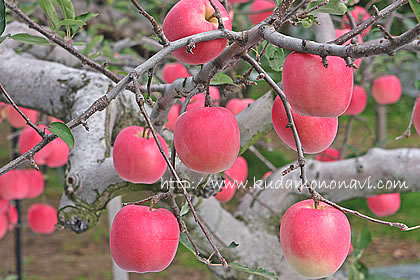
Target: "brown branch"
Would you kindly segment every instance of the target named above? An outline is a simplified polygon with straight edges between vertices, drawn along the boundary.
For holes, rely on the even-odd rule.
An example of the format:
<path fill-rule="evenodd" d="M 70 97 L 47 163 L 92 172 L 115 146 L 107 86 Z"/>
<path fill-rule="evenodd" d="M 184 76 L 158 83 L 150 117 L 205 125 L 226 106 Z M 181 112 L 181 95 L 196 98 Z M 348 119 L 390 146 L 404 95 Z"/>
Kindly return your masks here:
<path fill-rule="evenodd" d="M 413 108 L 411 114 L 408 126 L 406 130 L 399 136 L 394 139 L 397 140 L 401 140 L 401 139 L 409 137 L 411 134 L 411 127 L 413 123 L 414 114 L 415 112 L 416 106 L 419 101 L 420 97 L 420 93 L 419 96 L 416 97 Z"/>
<path fill-rule="evenodd" d="M 40 128 L 33 123 L 20 109 L 13 100 L 7 92 L 1 83 L 0 84 L 0 90 L 12 106 L 25 120 L 27 125 L 28 125 L 34 129 L 43 139 L 45 138 L 47 134 Z"/>
<path fill-rule="evenodd" d="M 6 0 L 5 3 L 7 8 L 8 8 L 18 15 L 21 19 L 27 23 L 29 27 L 37 31 L 46 37 L 49 41 L 54 43 L 60 46 L 66 50 L 71 54 L 77 58 L 84 64 L 85 64 L 99 72 L 102 73 L 115 82 L 119 82 L 120 78 L 115 74 L 109 70 L 103 65 L 96 62 L 90 59 L 81 53 L 70 44 L 66 42 L 56 35 L 49 32 L 45 29 L 36 23 L 18 8 L 16 4 L 13 4 Z"/>
<path fill-rule="evenodd" d="M 170 45 L 170 41 L 167 39 L 162 30 L 162 29 L 153 17 L 144 10 L 136 0 L 131 0 L 131 1 L 136 8 L 138 9 L 139 13 L 145 17 L 152 24 L 153 28 L 153 30 L 158 37 L 159 37 L 160 41 L 159 43 L 163 45 L 165 47 Z"/>
<path fill-rule="evenodd" d="M 197 213 L 192 203 L 190 194 L 187 191 L 185 187 L 182 183 L 175 169 L 172 165 L 161 144 L 157 136 L 157 133 L 154 128 L 151 120 L 145 109 L 144 104 L 145 103 L 143 95 L 141 94 L 140 87 L 137 80 L 137 74 L 138 73 L 134 72 L 129 75 L 132 82 L 133 82 L 136 93 L 137 101 L 141 113 L 145 119 L 147 125 L 151 131 L 152 135 L 156 142 L 161 153 L 165 160 L 172 175 L 175 178 L 178 185 L 182 190 L 183 194 L 185 197 L 188 205 L 196 222 L 199 226 L 205 235 L 211 246 L 216 253 L 223 266 L 227 267 L 227 263 L 214 243 L 211 237 L 208 233 L 206 229 L 199 218 Z"/>

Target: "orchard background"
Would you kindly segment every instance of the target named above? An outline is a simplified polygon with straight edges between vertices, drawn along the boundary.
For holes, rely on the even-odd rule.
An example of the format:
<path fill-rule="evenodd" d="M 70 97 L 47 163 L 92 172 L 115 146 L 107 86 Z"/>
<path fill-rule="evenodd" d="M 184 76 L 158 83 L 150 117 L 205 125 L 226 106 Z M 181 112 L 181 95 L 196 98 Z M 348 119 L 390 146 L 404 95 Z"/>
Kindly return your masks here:
<path fill-rule="evenodd" d="M 251 7 L 259 0 L 229 4 L 228 9 L 234 12 L 232 34 L 218 30 L 203 39 L 228 38 L 231 44 L 220 57 L 202 66 L 187 66 L 193 77 L 166 84 L 163 66 L 176 61 L 159 42 L 165 37 L 158 31 L 156 35 L 149 21 L 139 13 L 134 1 L 6 1 L 6 29 L 0 38 L 0 82 L 17 105 L 39 111 L 39 120 L 45 122 L 50 115 L 66 122 L 72 133 L 54 131 L 63 138 L 74 137 L 74 148 L 70 149 L 69 165 L 57 168 L 40 167 L 46 182 L 44 192 L 36 198 L 22 200 L 21 219 L 22 225 L 24 279 L 113 279 L 106 206 L 109 200 L 122 194 L 122 202 L 142 200 L 161 192 L 159 181 L 152 185 L 128 183 L 120 179 L 113 168 L 111 147 L 119 131 L 129 125 L 145 125 L 145 120 L 139 109 L 143 105 L 154 127 L 165 139 L 171 152 L 173 133 L 164 126 L 169 110 L 175 102 L 181 106 L 180 98 L 206 91 L 208 86 L 217 86 L 221 94 L 220 105 L 224 106 L 233 98 L 250 98 L 257 100 L 237 116 L 241 134 L 241 152 L 248 164 L 248 188 L 268 171 L 274 171 L 268 182 L 282 179 L 282 171 L 294 165 L 285 177 L 299 183 L 302 170 L 307 168 L 307 179 L 344 180 L 371 178 L 372 186 L 378 179 L 407 181 L 408 188 L 395 190 L 401 193 L 401 207 L 396 214 L 382 219 L 414 226 L 418 224 L 420 138 L 413 126 L 411 136 L 394 140 L 406 130 L 420 89 L 419 34 L 420 3 L 414 1 L 344 1 L 282 2 L 271 18 L 262 24 L 272 25 L 283 34 L 290 36 L 277 41 L 268 36 L 273 44 L 257 43 L 268 29 L 256 27 L 248 17 L 256 13 Z M 352 11 L 355 6 L 365 7 L 371 15 L 380 15 L 386 8 L 394 11 L 370 20 L 374 25 L 362 41 L 371 43 L 343 49 L 331 49 L 333 55 L 355 59 L 364 57 L 359 69 L 354 71 L 354 84 L 362 85 L 367 93 L 367 107 L 357 116 L 340 115 L 338 132 L 332 145 L 347 159 L 332 163 L 313 161 L 313 155 L 305 154 L 304 161 L 277 136 L 271 124 L 271 107 L 277 90 L 263 79 L 268 76 L 281 85 L 283 62 L 292 49 L 298 51 L 306 44 L 308 52 L 323 56 L 333 40 L 334 28 L 342 28 L 347 8 Z M 257 199 L 245 190 L 237 190 L 232 200 L 222 203 L 206 196 L 218 193 L 209 186 L 200 185 L 191 194 L 198 215 L 229 264 L 236 263 L 248 267 L 239 269 L 205 265 L 207 257 L 215 265 L 221 261 L 195 222 L 178 187 L 176 200 L 193 241 L 204 259 L 197 261 L 187 239 L 183 239 L 173 263 L 161 273 L 130 274 L 130 279 L 252 279 L 267 277 L 286 279 L 301 279 L 287 263 L 281 251 L 278 232 L 282 215 L 289 206 L 299 200 L 310 198 L 309 190 L 272 190 L 259 193 Z M 353 250 L 340 271 L 330 279 L 388 279 L 383 276 L 374 276 L 378 267 L 420 263 L 420 235 L 418 230 L 405 232 L 352 215 L 347 215 L 351 225 Z M 7 119 L 6 107 L 2 107 L 0 154 L 1 174 L 15 168 L 30 167 L 30 160 L 36 151 L 26 153 L 9 163 L 20 154 L 16 142 L 22 129 L 12 129 Z M 322 196 L 344 207 L 374 217 L 366 202 L 366 196 L 393 191 L 376 189 L 360 190 L 319 190 Z M 57 230 L 47 235 L 32 233 L 26 218 L 27 209 L 34 203 L 46 203 L 59 210 Z M 402 82 L 402 96 L 398 102 L 385 106 L 377 104 L 371 93 L 373 80 L 384 75 L 396 75 Z M 10 230 L 0 241 L 0 278 L 12 279 L 16 273 L 15 266 L 14 231 Z M 148 1 L 138 3 L 161 27 L 167 13 L 177 1 Z M 175 168 L 182 179 L 193 181 L 198 177 L 177 161 Z M 266 72 L 261 76 L 249 64 L 250 59 L 259 64 Z M 170 199 L 162 199 L 155 207 L 171 208 Z M 352 169 L 359 164 L 367 169 L 366 174 L 352 173 Z M 146 102 L 138 102 L 139 94 L 132 94 L 138 84 Z M 194 49 L 194 38 L 177 44 Z M 133 80 L 133 70 L 136 66 L 140 74 L 137 85 Z M 45 136 L 39 148 L 53 140 L 53 135 Z M 266 15 L 270 15 L 276 4 L 272 1 Z M 74 6 L 73 18 L 64 10 Z M 311 45 L 311 41 L 330 42 L 324 45 Z M 364 32 L 356 28 L 349 33 L 356 35 Z M 408 277 L 402 268 L 397 278 Z M 171 176 L 168 169 L 162 180 L 168 180 Z M 331 14 L 303 12 L 310 9 Z M 43 35 L 28 26 L 40 31 L 54 30 Z M 114 101 L 104 103 L 103 94 Z M 398 37 L 405 32 L 409 35 L 402 39 Z M 2 93 L 0 101 L 8 102 Z M 246 49 L 251 58 L 244 56 Z"/>

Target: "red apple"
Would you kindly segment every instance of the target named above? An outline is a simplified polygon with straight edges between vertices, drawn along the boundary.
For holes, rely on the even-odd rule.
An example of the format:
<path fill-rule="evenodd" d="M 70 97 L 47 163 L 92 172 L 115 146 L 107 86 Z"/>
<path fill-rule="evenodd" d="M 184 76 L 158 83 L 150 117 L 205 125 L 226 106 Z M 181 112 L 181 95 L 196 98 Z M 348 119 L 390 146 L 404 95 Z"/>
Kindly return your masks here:
<path fill-rule="evenodd" d="M 203 107 L 205 106 L 205 100 L 206 96 L 205 93 L 200 93 L 195 95 L 194 95 L 187 106 L 187 110 L 190 110 L 194 108 Z M 220 93 L 218 89 L 216 87 L 210 86 L 209 89 L 209 93 L 214 103 L 214 105 L 219 105 L 220 97 Z"/>
<path fill-rule="evenodd" d="M 42 140 L 42 137 L 31 127 L 25 127 L 22 131 L 20 135 L 18 140 L 19 150 L 21 154 L 23 154 L 32 148 Z M 51 143 L 49 143 L 38 152 L 35 154 L 34 159 L 37 164 L 41 164 L 42 165 L 46 164 L 46 160 L 48 156 L 53 152 Z M 47 126 L 41 125 L 38 126 L 42 129 L 45 129 L 46 127 Z M 56 141 L 58 139 L 56 139 L 52 141 Z"/>
<path fill-rule="evenodd" d="M 164 20 L 162 28 L 168 40 L 173 41 L 189 36 L 200 33 L 218 29 L 218 22 L 217 18 L 213 16 L 214 10 L 209 1 L 210 0 L 181 0 L 169 11 Z M 216 39 L 209 41 L 196 43 L 191 53 L 187 53 L 186 48 L 181 48 L 172 52 L 173 56 L 179 61 L 188 64 L 202 64 L 212 60 L 222 53 L 229 41 L 228 39 Z M 232 30 L 232 24 L 231 19 L 222 4 L 218 1 L 213 1 L 220 11 L 225 29 Z"/>
<path fill-rule="evenodd" d="M 8 228 L 8 219 L 7 215 L 3 214 L 0 214 L 0 239 L 1 239 L 6 235 Z"/>
<path fill-rule="evenodd" d="M 25 198 L 28 192 L 28 184 L 27 177 L 24 175 L 22 170 L 12 170 L 0 176 L 0 197 L 4 199 L 9 200 L 21 199 Z"/>
<path fill-rule="evenodd" d="M 49 156 L 45 159 L 45 162 L 48 167 L 53 168 L 64 166 L 67 162 L 70 149 L 68 145 L 60 138 L 57 138 L 54 140 L 49 144 L 52 151 Z"/>
<path fill-rule="evenodd" d="M 122 179 L 135 183 L 141 183 L 150 184 L 155 182 L 161 178 L 166 170 L 167 166 L 166 162 L 157 145 L 151 133 L 147 128 L 144 134 L 144 127 L 134 126 L 129 126 L 120 131 L 114 143 L 113 158 L 115 170 Z M 164 139 L 158 134 L 158 138 L 167 156 L 168 154 L 168 148 Z"/>
<path fill-rule="evenodd" d="M 350 31 L 350 29 L 346 29 L 348 28 L 344 29 L 335 29 L 335 38 L 337 38 Z M 360 59 L 356 59 L 354 62 L 357 67 L 360 67 L 361 61 L 362 63 L 362 58 L 358 58 Z M 359 44 L 363 44 L 363 40 L 360 34 L 359 36 L 358 34 L 357 39 Z M 345 42 L 346 45 L 350 44 L 350 40 L 346 41 L 348 42 Z"/>
<path fill-rule="evenodd" d="M 34 204 L 30 206 L 27 213 L 27 217 L 28 223 L 32 231 L 36 233 L 47 234 L 52 233 L 55 229 L 55 225 L 57 222 L 57 213 L 56 209 L 49 205 L 40 203 L 38 204 Z"/>
<path fill-rule="evenodd" d="M 326 162 L 335 161 L 339 160 L 340 155 L 340 151 L 336 149 L 329 147 L 331 148 L 328 148 L 319 154 L 318 154 L 313 158 L 316 160 Z"/>
<path fill-rule="evenodd" d="M 184 65 L 180 63 L 168 63 L 163 67 L 162 72 L 162 77 L 164 81 L 165 82 L 170 84 L 174 82 L 176 79 L 181 78 L 186 78 L 190 76 L 191 76 L 188 72 Z"/>
<path fill-rule="evenodd" d="M 215 198 L 222 202 L 226 202 L 232 199 L 238 186 L 243 188 L 242 184 L 246 181 L 248 174 L 248 165 L 245 159 L 240 155 L 235 162 L 232 167 L 225 171 L 225 184 L 220 192 L 217 193 Z"/>
<path fill-rule="evenodd" d="M 401 83 L 398 77 L 394 75 L 384 75 L 374 80 L 372 87 L 372 94 L 374 98 L 378 104 L 391 104 L 396 103 L 400 99 L 402 92 L 402 88 Z"/>
<path fill-rule="evenodd" d="M 315 209 L 313 200 L 309 199 L 295 203 L 285 213 L 281 221 L 280 234 L 281 247 L 288 262 L 298 273 L 307 278 L 320 278 L 329 276 L 336 272 L 346 259 L 349 249 L 351 241 L 351 230 L 349 222 L 346 216 L 340 211 L 322 202 L 321 201 L 317 209 Z"/>
<path fill-rule="evenodd" d="M 18 213 L 16 207 L 13 205 L 9 205 L 8 212 L 8 229 L 11 230 L 15 227 L 14 226 L 18 223 Z"/>
<path fill-rule="evenodd" d="M 346 111 L 343 115 L 357 115 L 363 112 L 366 107 L 367 103 L 367 96 L 366 92 L 363 87 L 362 87 L 358 85 L 354 85 L 353 92 L 350 104 Z"/>
<path fill-rule="evenodd" d="M 35 198 L 37 197 L 43 192 L 45 184 L 43 175 L 41 171 L 38 171 L 34 169 L 27 169 L 22 171 L 25 177 L 26 176 L 28 183 L 28 191 L 25 197 L 26 198 Z"/>
<path fill-rule="evenodd" d="M 356 22 L 356 24 L 358 24 L 364 21 L 370 17 L 369 12 L 368 14 L 367 10 L 362 7 L 358 6 L 355 6 L 353 10 L 350 12 Z M 343 16 L 343 23 L 344 27 L 350 29 L 351 27 L 348 20 L 346 16 Z M 364 36 L 367 35 L 371 28 L 371 26 L 370 26 L 362 32 L 363 37 Z"/>
<path fill-rule="evenodd" d="M 250 8 L 250 12 L 249 16 L 251 23 L 255 25 L 259 23 L 265 19 L 272 14 L 275 7 L 275 3 L 274 1 L 264 0 L 256 0 L 251 4 Z M 265 10 L 269 10 L 270 11 L 265 11 Z"/>
<path fill-rule="evenodd" d="M 420 135 L 420 102 L 419 100 L 416 104 L 414 111 L 413 117 L 413 121 L 415 129 L 418 135 Z"/>
<path fill-rule="evenodd" d="M 8 105 L 8 110 L 7 115 L 8 121 L 10 125 L 16 128 L 21 128 L 26 126 L 26 122 L 22 116 L 10 105 Z M 34 123 L 36 123 L 38 118 L 38 112 L 34 110 L 19 107 L 24 114 Z"/>
<path fill-rule="evenodd" d="M 0 215 L 6 213 L 8 209 L 9 201 L 5 199 L 0 199 Z"/>
<path fill-rule="evenodd" d="M 174 215 L 170 211 L 163 208 L 155 209 L 144 206 L 129 205 L 121 209 L 116 215 L 111 228 L 110 235 L 110 249 L 112 257 L 119 267 L 127 271 L 143 273 L 148 272 L 159 272 L 167 268 L 174 258 L 178 247 L 180 232 L 177 220 Z"/>
<path fill-rule="evenodd" d="M 390 193 L 386 194 L 382 194 L 373 196 L 367 198 L 367 203 L 369 207 L 369 208 L 376 216 L 380 217 L 384 217 L 389 216 L 394 214 L 399 210 L 401 202 L 400 195 L 399 193 Z"/>
<path fill-rule="evenodd" d="M 204 107 L 200 108 L 194 108 L 181 115 L 176 122 L 174 134 L 174 144 L 180 159 L 187 167 L 195 171 L 205 173 L 217 173 L 229 169 L 234 163 L 238 155 L 240 147 L 240 134 L 237 122 L 233 114 L 225 108 L 221 107 Z"/>
<path fill-rule="evenodd" d="M 165 127 L 172 131 L 174 130 L 175 126 L 175 124 L 179 116 L 181 109 L 181 105 L 179 104 L 174 104 L 171 108 L 168 114 L 168 120 L 166 124 L 165 123 Z"/>
<path fill-rule="evenodd" d="M 235 115 L 239 114 L 242 111 L 249 106 L 249 104 L 253 103 L 255 100 L 250 98 L 246 98 L 242 99 L 232 98 L 234 99 L 231 99 L 227 102 L 226 107 L 229 110 Z"/>
<path fill-rule="evenodd" d="M 336 136 L 338 128 L 338 118 L 326 118 L 306 116 L 302 116 L 294 112 L 295 111 L 291 108 L 292 115 L 304 152 L 310 154 L 318 153 L 328 148 L 334 140 Z M 272 120 L 274 128 L 278 136 L 292 149 L 296 150 L 296 146 L 294 137 L 291 128 L 285 128 L 288 124 L 288 119 L 282 102 L 280 98 L 276 97 L 273 105 L 272 114 Z"/>
<path fill-rule="evenodd" d="M 303 116 L 330 117 L 337 117 L 345 112 L 350 103 L 351 97 L 353 90 L 353 72 L 351 68 L 347 66 L 345 61 L 341 58 L 332 56 L 327 57 L 328 64 L 328 68 L 324 67 L 320 56 L 293 52 L 287 56 L 283 67 L 282 78 L 284 92 L 291 106 L 295 112 Z"/>

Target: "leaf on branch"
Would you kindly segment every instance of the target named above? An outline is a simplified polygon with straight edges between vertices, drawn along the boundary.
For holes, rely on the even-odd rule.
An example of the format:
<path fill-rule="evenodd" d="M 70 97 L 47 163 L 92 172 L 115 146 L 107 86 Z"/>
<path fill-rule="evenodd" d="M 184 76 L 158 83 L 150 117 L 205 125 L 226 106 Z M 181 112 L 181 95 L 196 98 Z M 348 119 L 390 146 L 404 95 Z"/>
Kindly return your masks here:
<path fill-rule="evenodd" d="M 339 0 L 329 0 L 328 4 L 325 5 L 320 7 L 314 11 L 311 12 L 312 15 L 319 13 L 327 13 L 335 15 L 342 15 L 346 13 L 347 9 L 346 5 Z M 324 0 L 318 0 L 314 1 L 311 1 L 308 6 L 308 9 L 310 9 L 326 1 Z"/>
<path fill-rule="evenodd" d="M 76 20 L 81 20 L 85 22 L 85 23 L 91 19 L 92 19 L 99 15 L 98 14 L 91 12 L 87 12 L 89 13 L 82 14 L 75 17 Z"/>
<path fill-rule="evenodd" d="M 181 217 L 185 215 L 189 212 L 189 207 L 187 201 L 186 201 L 182 207 L 180 211 L 180 215 Z"/>
<path fill-rule="evenodd" d="M 94 36 L 90 42 L 88 43 L 86 47 L 83 51 L 83 52 L 85 55 L 89 55 L 89 54 L 93 49 L 94 48 L 98 45 L 103 41 L 104 37 L 103 35 L 96 35 L 98 36 Z"/>
<path fill-rule="evenodd" d="M 74 7 L 71 0 L 56 0 L 58 3 L 61 9 L 63 16 L 64 14 L 64 19 L 75 19 L 75 12 Z"/>
<path fill-rule="evenodd" d="M 71 26 L 76 28 L 76 29 L 82 26 L 87 24 L 85 22 L 81 20 L 71 19 L 65 19 L 58 22 L 58 27 L 56 28 L 60 28 L 62 26 Z"/>
<path fill-rule="evenodd" d="M 239 246 L 239 244 L 233 241 L 232 241 L 229 246 L 225 247 L 231 249 L 235 248 Z"/>
<path fill-rule="evenodd" d="M 313 24 L 314 23 L 318 23 L 318 21 L 317 21 L 315 16 L 311 15 L 308 15 L 308 16 L 302 19 L 298 19 L 298 23 L 301 23 L 304 28 L 311 28 Z"/>
<path fill-rule="evenodd" d="M 234 262 L 229 264 L 231 267 L 241 271 L 256 275 L 261 276 L 268 278 L 275 279 L 279 279 L 277 275 L 273 272 L 271 272 L 267 270 L 260 267 L 259 267 L 256 269 L 251 269 L 248 267 L 244 265 L 239 264 L 239 263 Z"/>
<path fill-rule="evenodd" d="M 418 22 L 420 22 L 420 3 L 416 0 L 409 0 L 409 4 L 414 13 L 416 17 Z M 1 14 L 0 16 L 1 18 Z M 1 31 L 0 33 L 1 35 Z"/>
<path fill-rule="evenodd" d="M 60 138 L 71 148 L 75 147 L 74 146 L 74 139 L 73 135 L 71 131 L 66 124 L 59 122 L 54 122 L 50 124 L 48 128 L 50 131 L 52 133 L 56 135 Z"/>
<path fill-rule="evenodd" d="M 230 84 L 234 84 L 232 78 L 227 75 L 221 72 L 217 74 L 212 78 L 211 85 L 215 85 Z"/>
<path fill-rule="evenodd" d="M 58 28 L 58 24 L 59 20 L 57 12 L 55 9 L 54 4 L 54 0 L 39 0 L 38 3 L 39 5 L 46 15 L 48 19 L 51 29 L 53 29 L 55 32 Z"/>
<path fill-rule="evenodd" d="M 4 31 L 6 26 L 6 22 L 5 5 L 4 0 L 0 0 L 0 36 Z"/>
<path fill-rule="evenodd" d="M 180 234 L 180 238 L 179 242 L 187 249 L 190 251 L 195 255 L 195 252 L 191 243 L 186 235 L 186 234 L 181 232 Z"/>
<path fill-rule="evenodd" d="M 10 36 L 10 38 L 15 40 L 18 41 L 30 44 L 45 45 L 51 44 L 49 42 L 49 41 L 42 37 L 28 34 L 24 33 L 20 33 Z"/>
<path fill-rule="evenodd" d="M 265 57 L 268 61 L 269 65 L 273 70 L 278 72 L 282 70 L 285 58 L 284 55 L 284 51 L 283 49 L 276 46 L 274 46 L 270 44 L 267 49 L 265 56 Z"/>
<path fill-rule="evenodd" d="M 10 34 L 6 34 L 8 35 L 0 36 L 0 44 L 6 39 L 11 37 L 11 35 Z"/>

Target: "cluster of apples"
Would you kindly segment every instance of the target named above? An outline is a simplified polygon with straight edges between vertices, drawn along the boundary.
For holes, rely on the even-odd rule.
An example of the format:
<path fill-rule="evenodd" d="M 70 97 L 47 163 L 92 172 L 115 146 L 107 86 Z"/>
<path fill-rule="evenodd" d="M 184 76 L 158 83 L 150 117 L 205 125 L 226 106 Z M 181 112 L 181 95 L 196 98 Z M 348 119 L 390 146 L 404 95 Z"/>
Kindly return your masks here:
<path fill-rule="evenodd" d="M 36 198 L 43 192 L 45 184 L 43 176 L 41 172 L 33 169 L 16 169 L 8 172 L 0 177 L 0 239 L 6 234 L 7 229 L 11 230 L 18 221 L 18 214 L 15 207 L 9 203 L 11 200 Z M 28 209 L 27 216 L 28 224 L 33 232 L 46 234 L 54 231 L 57 220 L 57 211 L 52 207 L 46 204 L 34 204 Z"/>

